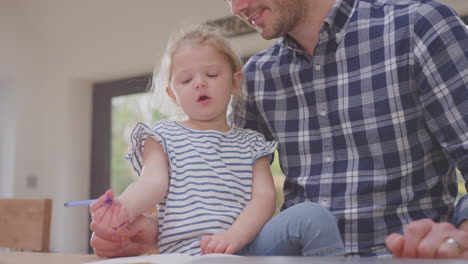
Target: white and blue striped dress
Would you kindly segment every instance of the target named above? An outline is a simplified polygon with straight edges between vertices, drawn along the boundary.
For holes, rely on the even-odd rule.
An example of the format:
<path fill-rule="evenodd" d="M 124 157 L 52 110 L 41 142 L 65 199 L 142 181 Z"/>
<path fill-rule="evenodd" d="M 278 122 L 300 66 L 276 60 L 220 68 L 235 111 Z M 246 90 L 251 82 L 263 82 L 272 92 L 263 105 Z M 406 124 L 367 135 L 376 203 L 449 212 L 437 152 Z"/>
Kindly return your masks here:
<path fill-rule="evenodd" d="M 203 236 L 211 235 L 229 229 L 251 198 L 252 176 L 253 165 L 258 158 L 271 154 L 275 151 L 277 143 L 273 141 L 266 141 L 262 135 L 255 131 L 233 128 L 226 132 L 221 132 L 212 130 L 202 131 L 192 130 L 175 121 L 159 121 L 151 128 L 141 123 L 137 124 L 132 134 L 132 148 L 129 156 L 133 167 L 140 175 L 142 167 L 143 146 L 147 136 L 151 136 L 163 146 L 169 161 L 170 179 L 168 192 L 165 201 L 159 204 L 159 248 L 161 253 L 186 253 L 192 255 L 201 255 L 200 240 Z"/>

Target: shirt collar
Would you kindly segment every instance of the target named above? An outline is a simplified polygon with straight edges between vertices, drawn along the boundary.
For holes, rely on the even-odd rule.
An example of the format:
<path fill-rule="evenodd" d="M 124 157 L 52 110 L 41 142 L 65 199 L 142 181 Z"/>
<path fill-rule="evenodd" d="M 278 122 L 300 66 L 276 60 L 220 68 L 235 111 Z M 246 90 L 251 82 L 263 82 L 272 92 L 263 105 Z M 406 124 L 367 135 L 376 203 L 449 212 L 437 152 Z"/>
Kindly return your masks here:
<path fill-rule="evenodd" d="M 323 31 L 328 30 L 331 37 L 335 37 L 335 33 L 341 33 L 343 35 L 347 25 L 357 5 L 358 0 L 336 0 L 329 14 L 325 19 L 325 23 L 322 29 L 321 35 Z"/>
<path fill-rule="evenodd" d="M 320 32 L 320 39 L 334 39 L 338 42 L 340 41 L 342 36 L 344 36 L 347 25 L 357 5 L 358 0 L 336 0 L 329 14 L 324 21 L 324 25 Z M 281 40 L 283 44 L 294 50 L 299 50 L 298 46 L 294 39 L 288 35 L 285 35 Z"/>

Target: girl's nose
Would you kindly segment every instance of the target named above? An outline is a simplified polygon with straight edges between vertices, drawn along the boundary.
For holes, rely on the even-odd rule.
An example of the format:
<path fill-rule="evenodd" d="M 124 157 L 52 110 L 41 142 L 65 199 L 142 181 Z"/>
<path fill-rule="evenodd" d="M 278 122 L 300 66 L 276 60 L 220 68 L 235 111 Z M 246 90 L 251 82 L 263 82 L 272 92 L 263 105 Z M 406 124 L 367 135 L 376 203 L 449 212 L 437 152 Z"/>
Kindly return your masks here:
<path fill-rule="evenodd" d="M 205 80 L 203 79 L 199 80 L 196 84 L 196 88 L 195 86 L 196 89 L 205 88 L 207 87 L 207 84 Z"/>

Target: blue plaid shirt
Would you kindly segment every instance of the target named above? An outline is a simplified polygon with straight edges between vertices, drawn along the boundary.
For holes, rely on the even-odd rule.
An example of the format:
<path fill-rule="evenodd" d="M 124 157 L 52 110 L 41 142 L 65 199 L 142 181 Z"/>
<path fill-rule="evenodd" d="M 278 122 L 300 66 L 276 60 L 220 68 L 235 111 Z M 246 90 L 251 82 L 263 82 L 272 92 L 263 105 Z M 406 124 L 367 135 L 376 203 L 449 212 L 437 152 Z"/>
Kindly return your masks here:
<path fill-rule="evenodd" d="M 325 21 L 313 56 L 304 53 L 290 37 L 286 36 L 269 48 L 251 57 L 244 69 L 248 98 L 235 105 L 232 117 L 234 124 L 262 132 L 267 138 L 279 140 L 280 165 L 285 175 L 283 209 L 305 201 L 316 202 L 326 207 L 337 217 L 347 254 L 366 256 L 390 254 L 384 245 L 384 239 L 392 232 L 403 233 L 404 226 L 417 219 L 430 218 L 438 222 L 452 220 L 457 189 L 456 168 L 460 170 L 466 181 L 468 173 L 468 30 L 452 9 L 434 0 L 337 0 Z M 458 223 L 468 215 L 468 201 L 463 200 L 458 206 Z"/>

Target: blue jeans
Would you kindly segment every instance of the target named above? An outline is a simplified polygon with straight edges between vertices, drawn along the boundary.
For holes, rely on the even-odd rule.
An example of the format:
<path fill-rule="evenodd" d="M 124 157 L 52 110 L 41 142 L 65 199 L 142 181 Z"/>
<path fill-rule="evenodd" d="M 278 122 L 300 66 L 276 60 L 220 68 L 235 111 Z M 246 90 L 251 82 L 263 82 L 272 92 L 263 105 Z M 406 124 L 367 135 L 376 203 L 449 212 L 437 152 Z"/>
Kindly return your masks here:
<path fill-rule="evenodd" d="M 237 255 L 252 256 L 319 256 L 344 255 L 344 248 L 336 222 L 335 217 L 331 215 L 329 211 L 317 203 L 306 202 L 295 205 L 283 211 L 266 223 L 254 240 L 253 240 L 238 252 Z"/>

